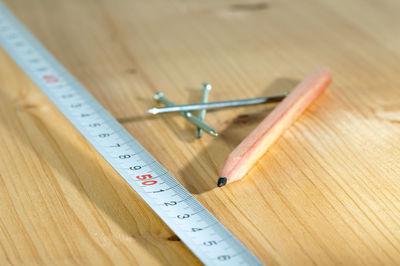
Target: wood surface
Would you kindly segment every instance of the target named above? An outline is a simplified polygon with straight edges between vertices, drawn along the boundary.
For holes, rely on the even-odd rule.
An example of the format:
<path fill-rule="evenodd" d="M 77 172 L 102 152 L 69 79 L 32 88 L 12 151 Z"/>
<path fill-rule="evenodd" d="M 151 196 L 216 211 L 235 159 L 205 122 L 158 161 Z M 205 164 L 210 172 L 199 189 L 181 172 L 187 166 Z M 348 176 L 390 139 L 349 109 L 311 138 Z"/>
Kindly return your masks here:
<path fill-rule="evenodd" d="M 311 0 L 299 1 L 261 1 L 223 0 L 219 1 L 45 0 L 4 0 L 9 7 L 55 56 L 134 137 L 142 144 L 204 205 L 265 264 L 274 265 L 396 265 L 400 264 L 400 67 L 400 2 L 393 0 L 371 1 L 356 0 L 350 1 Z M 190 265 L 201 264 L 196 258 L 95 151 L 5 53 L 0 48 L 0 265 Z M 273 104 L 207 112 L 206 122 L 220 132 L 218 137 L 204 136 L 199 140 L 194 137 L 195 127 L 178 114 L 151 116 L 144 112 L 154 104 L 152 94 L 162 90 L 169 99 L 181 104 L 200 101 L 202 81 L 213 84 L 210 101 L 259 97 L 289 90 L 314 68 L 324 65 L 332 70 L 333 81 L 327 90 L 296 122 L 265 155 L 244 180 L 216 189 L 219 166 L 230 152 L 272 110 Z"/>
<path fill-rule="evenodd" d="M 323 93 L 331 81 L 331 72 L 327 69 L 318 68 L 314 70 L 290 91 L 286 97 L 278 104 L 274 108 L 248 135 L 242 141 L 228 156 L 223 163 L 218 182 L 218 186 L 221 186 L 221 180 L 223 185 L 232 182 L 237 181 L 244 177 L 268 150 L 279 138 L 314 101 Z"/>

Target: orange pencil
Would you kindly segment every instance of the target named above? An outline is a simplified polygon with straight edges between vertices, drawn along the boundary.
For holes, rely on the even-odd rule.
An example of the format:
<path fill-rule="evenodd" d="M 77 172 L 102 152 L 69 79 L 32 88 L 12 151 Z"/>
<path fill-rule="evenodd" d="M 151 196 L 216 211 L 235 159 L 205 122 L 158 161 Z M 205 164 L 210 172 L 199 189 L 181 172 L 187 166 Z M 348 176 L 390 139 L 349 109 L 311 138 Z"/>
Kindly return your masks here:
<path fill-rule="evenodd" d="M 267 150 L 283 133 L 310 104 L 320 95 L 331 81 L 331 75 L 329 70 L 323 69 L 316 69 L 292 90 L 288 96 L 252 131 L 230 154 L 225 161 L 217 183 L 219 187 L 224 185 L 241 179 L 251 168 Z"/>

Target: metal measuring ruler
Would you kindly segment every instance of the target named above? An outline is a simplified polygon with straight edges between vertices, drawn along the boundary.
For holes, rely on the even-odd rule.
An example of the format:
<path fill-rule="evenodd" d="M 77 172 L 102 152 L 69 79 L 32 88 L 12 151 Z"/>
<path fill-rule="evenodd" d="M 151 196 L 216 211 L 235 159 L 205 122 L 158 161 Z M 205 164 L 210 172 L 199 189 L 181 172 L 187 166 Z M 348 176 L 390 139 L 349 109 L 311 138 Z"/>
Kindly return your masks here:
<path fill-rule="evenodd" d="M 253 254 L 244 246 L 173 177 L 100 105 L 24 27 L 10 11 L 0 1 L 0 43 L 9 54 L 63 114 L 135 191 L 160 217 L 204 264 L 211 265 L 257 265 L 261 264 Z"/>

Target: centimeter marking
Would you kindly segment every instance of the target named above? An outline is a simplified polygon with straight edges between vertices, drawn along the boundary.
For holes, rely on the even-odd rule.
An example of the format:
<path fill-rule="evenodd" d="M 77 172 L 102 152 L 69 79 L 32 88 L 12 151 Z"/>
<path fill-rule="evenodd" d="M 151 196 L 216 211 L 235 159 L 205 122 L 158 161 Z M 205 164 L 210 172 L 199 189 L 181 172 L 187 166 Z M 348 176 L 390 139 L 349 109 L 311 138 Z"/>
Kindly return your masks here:
<path fill-rule="evenodd" d="M 63 114 L 106 160 L 161 218 L 203 263 L 209 265 L 262 265 L 255 256 L 244 246 L 173 177 L 112 117 L 56 60 L 24 27 L 10 11 L 0 1 L 0 43 L 16 62 L 47 96 Z"/>

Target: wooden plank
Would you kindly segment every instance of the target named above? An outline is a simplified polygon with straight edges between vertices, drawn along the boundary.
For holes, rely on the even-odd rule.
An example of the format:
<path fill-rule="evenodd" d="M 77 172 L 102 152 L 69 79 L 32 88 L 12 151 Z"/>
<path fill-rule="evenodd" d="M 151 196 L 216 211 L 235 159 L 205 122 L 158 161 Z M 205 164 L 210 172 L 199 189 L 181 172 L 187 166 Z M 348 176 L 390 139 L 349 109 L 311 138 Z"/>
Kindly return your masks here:
<path fill-rule="evenodd" d="M 5 2 L 59 60 L 155 157 L 253 252 L 266 264 L 303 265 L 308 264 L 395 265 L 400 263 L 400 202 L 399 198 L 400 148 L 400 95 L 398 75 L 400 51 L 397 30 L 400 26 L 399 5 L 396 1 L 365 2 L 301 1 L 239 2 L 230 0 L 218 1 L 116 1 L 6 0 Z M 173 234 L 87 143 L 1 49 L 0 51 L 0 261 L 10 264 L 70 265 L 133 264 L 200 264 L 197 260 Z M 194 136 L 194 127 L 177 114 L 149 117 L 143 112 L 153 105 L 152 94 L 160 90 L 177 103 L 200 101 L 200 84 L 206 81 L 213 85 L 210 101 L 258 97 L 291 89 L 312 68 L 325 65 L 331 69 L 334 79 L 329 88 L 264 156 L 246 178 L 221 189 L 214 189 L 221 163 L 232 150 L 273 109 L 271 105 L 248 107 L 208 112 L 206 121 L 221 133 L 216 139 L 206 135 L 198 141 Z"/>

